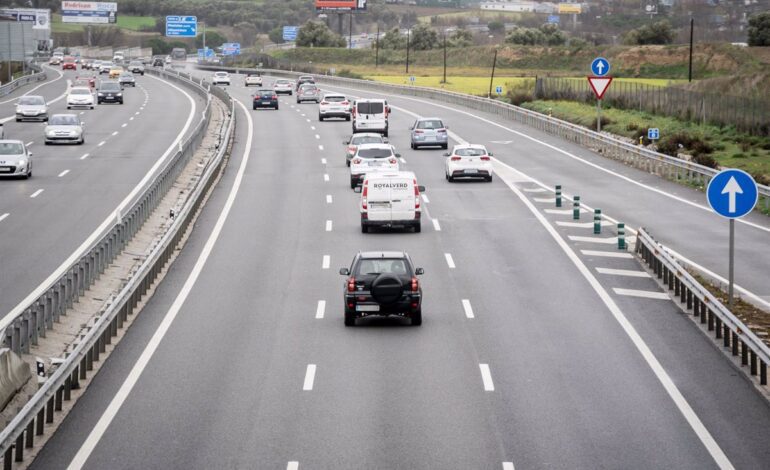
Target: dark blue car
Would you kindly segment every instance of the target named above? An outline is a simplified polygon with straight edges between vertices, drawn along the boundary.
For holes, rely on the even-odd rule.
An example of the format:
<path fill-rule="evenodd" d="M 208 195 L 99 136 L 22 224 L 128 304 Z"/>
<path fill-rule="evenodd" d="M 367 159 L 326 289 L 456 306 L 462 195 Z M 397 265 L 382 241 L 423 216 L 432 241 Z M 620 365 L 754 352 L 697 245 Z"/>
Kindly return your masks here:
<path fill-rule="evenodd" d="M 273 90 L 269 89 L 260 89 L 254 94 L 253 99 L 253 109 L 255 110 L 259 108 L 273 108 L 277 111 L 279 109 L 278 98 L 277 94 Z"/>

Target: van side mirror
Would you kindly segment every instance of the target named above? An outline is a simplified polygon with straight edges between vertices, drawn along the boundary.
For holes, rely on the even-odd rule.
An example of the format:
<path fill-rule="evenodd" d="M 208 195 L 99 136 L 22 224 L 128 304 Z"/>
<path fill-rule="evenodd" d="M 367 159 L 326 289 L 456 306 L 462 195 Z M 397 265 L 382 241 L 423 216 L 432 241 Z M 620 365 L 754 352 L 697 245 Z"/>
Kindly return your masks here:
<path fill-rule="evenodd" d="M 347 140 L 343 140 L 343 145 L 349 145 L 350 141 L 349 139 Z"/>
<path fill-rule="evenodd" d="M 340 268 L 339 273 L 341 275 L 349 275 L 350 273 L 349 269 L 347 268 Z"/>
<path fill-rule="evenodd" d="M 491 152 L 488 152 L 488 156 L 492 157 L 493 156 L 495 155 Z"/>
<path fill-rule="evenodd" d="M 420 267 L 419 267 L 415 269 L 415 275 L 423 275 L 424 273 L 424 269 Z"/>
<path fill-rule="evenodd" d="M 362 191 L 362 187 L 359 185 L 354 188 L 354 192 L 357 193 L 361 193 Z"/>
<path fill-rule="evenodd" d="M 425 186 L 419 185 L 418 186 L 418 190 L 421 192 L 425 192 L 426 190 Z"/>
<path fill-rule="evenodd" d="M 450 153 L 448 152 L 446 152 L 444 153 L 443 154 L 444 157 L 449 157 L 450 155 Z"/>
<path fill-rule="evenodd" d="M 396 153 L 395 156 L 397 158 L 401 158 L 401 154 L 400 153 Z"/>
<path fill-rule="evenodd" d="M 389 141 L 387 137 L 383 137 L 383 143 L 389 143 Z"/>

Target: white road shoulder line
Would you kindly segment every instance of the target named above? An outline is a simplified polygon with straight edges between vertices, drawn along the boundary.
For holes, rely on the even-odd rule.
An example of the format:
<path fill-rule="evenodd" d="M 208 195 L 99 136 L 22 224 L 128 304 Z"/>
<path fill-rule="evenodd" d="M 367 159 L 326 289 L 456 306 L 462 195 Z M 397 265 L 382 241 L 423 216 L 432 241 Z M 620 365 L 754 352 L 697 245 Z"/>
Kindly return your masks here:
<path fill-rule="evenodd" d="M 514 465 L 512 462 L 502 462 L 502 464 L 503 470 L 515 470 Z"/>
<path fill-rule="evenodd" d="M 433 218 L 435 219 L 432 219 L 432 223 L 435 231 L 441 231 L 441 227 L 438 220 L 438 219 Z"/>
<path fill-rule="evenodd" d="M 480 369 L 485 392 L 486 391 L 494 391 L 494 386 L 492 378 L 490 369 L 488 364 L 479 364 Z"/>
<path fill-rule="evenodd" d="M 652 277 L 645 271 L 641 271 L 618 269 L 614 269 L 599 267 L 595 267 L 596 271 L 601 274 L 613 275 L 631 277 L 648 278 Z"/>
<path fill-rule="evenodd" d="M 326 301 L 324 300 L 319 300 L 317 304 L 317 308 L 315 318 L 318 319 L 323 319 L 324 317 L 325 310 L 326 306 Z"/>
<path fill-rule="evenodd" d="M 298 470 L 299 466 L 299 462 L 297 461 L 289 461 L 287 464 L 286 470 Z"/>
<path fill-rule="evenodd" d="M 630 289 L 618 288 L 613 288 L 613 290 L 616 294 L 626 296 L 654 299 L 665 300 L 669 300 L 671 299 L 668 294 L 662 292 L 652 291 L 647 291 Z"/>
<path fill-rule="evenodd" d="M 332 230 L 333 224 L 332 220 L 327 220 L 325 225 L 325 229 L 327 232 L 331 232 Z"/>
<path fill-rule="evenodd" d="M 424 202 L 426 203 L 430 203 L 430 201 L 427 195 L 423 193 L 422 192 L 421 196 Z"/>
<path fill-rule="evenodd" d="M 454 269 L 456 266 L 453 259 L 451 254 L 449 253 L 445 253 L 444 255 L 447 263 L 449 267 L 450 268 Z"/>
<path fill-rule="evenodd" d="M 69 173 L 70 170 L 68 169 L 63 171 L 59 174 L 58 173 L 58 177 L 62 177 Z"/>
<path fill-rule="evenodd" d="M 464 311 L 467 318 L 471 319 L 475 318 L 473 310 L 469 300 L 467 299 L 463 299 L 461 300 Z"/>
<path fill-rule="evenodd" d="M 43 192 L 44 192 L 44 189 L 39 189 L 36 191 L 31 195 L 30 194 L 30 198 L 35 198 Z"/>
<path fill-rule="evenodd" d="M 598 250 L 580 250 L 583 255 L 588 256 L 615 258 L 632 259 L 633 255 L 629 253 L 623 252 L 600 251 Z"/>
<path fill-rule="evenodd" d="M 304 381 L 303 386 L 303 391 L 311 391 L 313 388 L 316 371 L 316 364 L 309 364 L 307 367 Z"/>
<path fill-rule="evenodd" d="M 1 221 L 7 218 L 10 214 L 9 213 L 5 213 L 1 215 L 0 216 L 0 221 Z"/>

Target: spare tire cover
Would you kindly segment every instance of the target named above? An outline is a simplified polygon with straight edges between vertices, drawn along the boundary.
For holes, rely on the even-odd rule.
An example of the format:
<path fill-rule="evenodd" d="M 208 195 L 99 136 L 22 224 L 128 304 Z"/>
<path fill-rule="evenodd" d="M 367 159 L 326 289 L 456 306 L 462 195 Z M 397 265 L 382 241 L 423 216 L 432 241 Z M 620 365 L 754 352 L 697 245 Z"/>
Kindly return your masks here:
<path fill-rule="evenodd" d="M 378 302 L 382 304 L 391 304 L 396 302 L 402 297 L 403 291 L 403 286 L 401 281 L 397 276 L 390 274 L 380 274 L 372 283 L 371 293 L 373 298 Z"/>

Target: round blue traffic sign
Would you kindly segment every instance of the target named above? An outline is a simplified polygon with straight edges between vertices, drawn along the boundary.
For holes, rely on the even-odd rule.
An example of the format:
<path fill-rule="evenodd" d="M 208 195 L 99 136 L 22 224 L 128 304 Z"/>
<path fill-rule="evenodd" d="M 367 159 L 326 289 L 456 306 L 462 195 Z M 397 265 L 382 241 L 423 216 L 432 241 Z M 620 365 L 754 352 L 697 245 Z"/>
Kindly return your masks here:
<path fill-rule="evenodd" d="M 757 184 L 751 176 L 743 170 L 735 169 L 727 169 L 718 173 L 709 183 L 707 190 L 708 203 L 717 214 L 730 219 L 739 218 L 744 216 L 753 210 L 758 200 L 758 191 Z"/>
<path fill-rule="evenodd" d="M 591 70 L 593 75 L 598 76 L 604 76 L 608 74 L 610 70 L 610 64 L 608 60 L 602 57 L 597 57 L 592 61 L 591 66 Z"/>

